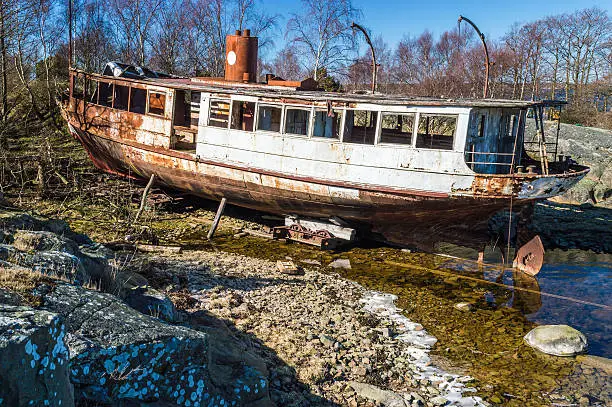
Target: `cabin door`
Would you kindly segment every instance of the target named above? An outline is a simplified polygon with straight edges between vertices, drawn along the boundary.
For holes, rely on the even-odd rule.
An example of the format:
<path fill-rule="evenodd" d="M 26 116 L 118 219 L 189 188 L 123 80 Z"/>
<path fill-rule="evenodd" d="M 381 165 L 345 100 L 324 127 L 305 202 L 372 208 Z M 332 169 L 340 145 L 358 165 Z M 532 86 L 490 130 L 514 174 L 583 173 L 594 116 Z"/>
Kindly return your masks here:
<path fill-rule="evenodd" d="M 195 151 L 196 139 L 200 110 L 200 105 L 201 93 L 189 90 L 175 90 L 173 118 L 174 148 L 180 150 Z"/>

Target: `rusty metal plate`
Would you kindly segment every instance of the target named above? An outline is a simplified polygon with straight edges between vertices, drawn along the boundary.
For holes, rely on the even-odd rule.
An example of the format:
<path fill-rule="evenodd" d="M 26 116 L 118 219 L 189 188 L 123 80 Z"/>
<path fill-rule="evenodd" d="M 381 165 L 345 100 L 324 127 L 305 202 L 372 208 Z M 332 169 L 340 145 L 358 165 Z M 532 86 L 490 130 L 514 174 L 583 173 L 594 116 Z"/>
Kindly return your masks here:
<path fill-rule="evenodd" d="M 536 236 L 517 250 L 517 253 L 513 263 L 513 267 L 529 275 L 534 276 L 539 273 L 542 267 L 544 258 L 544 253 L 545 251 L 539 235 Z"/>

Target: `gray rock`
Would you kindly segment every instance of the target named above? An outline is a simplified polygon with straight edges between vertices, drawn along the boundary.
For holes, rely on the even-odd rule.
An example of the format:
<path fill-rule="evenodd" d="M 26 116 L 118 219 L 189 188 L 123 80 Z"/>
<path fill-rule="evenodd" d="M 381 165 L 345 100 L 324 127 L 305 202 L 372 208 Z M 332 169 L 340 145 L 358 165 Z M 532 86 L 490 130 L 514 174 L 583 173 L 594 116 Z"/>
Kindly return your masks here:
<path fill-rule="evenodd" d="M 360 382 L 350 381 L 349 384 L 360 397 L 379 403 L 385 407 L 406 407 L 407 405 L 404 399 L 398 394 L 392 391 L 382 389 L 376 386 Z"/>
<path fill-rule="evenodd" d="M 113 254 L 102 245 L 92 244 L 79 246 L 75 241 L 48 231 L 15 230 L 13 234 L 13 240 L 12 245 L 0 244 L 0 260 L 6 261 L 35 270 L 43 274 L 59 277 L 76 284 L 85 284 L 89 282 L 100 282 L 102 286 L 107 286 L 110 280 L 108 258 Z"/>
<path fill-rule="evenodd" d="M 32 308 L 0 304 L 0 400 L 2 405 L 11 406 L 25 406 L 33 400 L 41 405 L 60 406 L 74 406 L 73 389 L 69 379 L 68 358 L 68 350 L 64 342 L 65 333 L 64 326 L 57 314 Z"/>
<path fill-rule="evenodd" d="M 444 406 L 448 404 L 448 400 L 446 398 L 439 396 L 433 398 L 429 401 L 435 406 Z"/>
<path fill-rule="evenodd" d="M 77 234 L 73 233 L 65 221 L 53 219 L 47 219 L 23 212 L 17 209 L 9 208 L 3 207 L 5 208 L 0 208 L 0 225 L 4 231 L 27 230 L 48 231 L 56 234 L 65 235 L 72 238 L 77 236 Z"/>
<path fill-rule="evenodd" d="M 572 356 L 586 351 L 587 347 L 587 339 L 581 332 L 567 325 L 543 325 L 533 329 L 523 338 L 527 344 L 540 351 L 551 355 L 560 356 Z"/>
<path fill-rule="evenodd" d="M 21 305 L 21 297 L 15 293 L 7 289 L 0 287 L 0 304 L 12 305 L 17 306 L 17 305 Z"/>
<path fill-rule="evenodd" d="M 58 251 L 76 255 L 79 251 L 78 245 L 73 241 L 57 235 L 54 232 L 44 231 L 16 230 L 13 236 L 14 240 L 12 244 L 17 249 L 24 252 L 43 251 Z"/>
<path fill-rule="evenodd" d="M 129 293 L 133 289 L 141 287 L 144 288 L 149 287 L 149 283 L 147 279 L 140 274 L 134 272 L 128 271 L 121 271 L 114 274 L 114 279 L 106 291 L 118 296 L 121 298 L 125 298 Z"/>
<path fill-rule="evenodd" d="M 462 311 L 472 311 L 474 307 L 473 306 L 471 303 L 461 302 L 460 303 L 456 303 L 454 306 L 455 309 Z"/>
<path fill-rule="evenodd" d="M 74 384 L 76 398 L 103 403 L 122 401 L 168 403 L 172 405 L 193 405 L 197 402 L 201 405 L 246 405 L 250 403 L 270 404 L 265 368 L 252 364 L 246 351 L 235 346 L 223 335 L 216 335 L 217 331 L 211 328 L 207 333 L 183 327 L 170 325 L 132 309 L 112 295 L 88 290 L 76 286 L 58 285 L 55 290 L 44 297 L 44 307 L 60 314 L 64 317 L 69 336 L 66 342 L 70 350 L 71 368 L 71 380 Z"/>
<path fill-rule="evenodd" d="M 90 280 L 86 271 L 79 257 L 72 254 L 58 251 L 42 251 L 33 253 L 19 253 L 16 255 L 17 263 L 21 266 L 29 268 L 42 274 L 60 278 L 75 284 L 84 284 Z"/>
<path fill-rule="evenodd" d="M 145 314 L 171 322 L 175 322 L 177 319 L 177 311 L 171 300 L 164 294 L 152 288 L 139 286 L 126 291 L 125 302 L 133 308 Z"/>
<path fill-rule="evenodd" d="M 335 341 L 332 337 L 331 339 L 330 337 L 323 334 L 322 333 L 319 337 L 319 339 L 323 345 L 327 347 L 331 347 L 334 345 Z"/>
<path fill-rule="evenodd" d="M 327 266 L 334 268 L 352 269 L 351 268 L 351 264 L 349 259 L 337 259 L 333 261 Z"/>

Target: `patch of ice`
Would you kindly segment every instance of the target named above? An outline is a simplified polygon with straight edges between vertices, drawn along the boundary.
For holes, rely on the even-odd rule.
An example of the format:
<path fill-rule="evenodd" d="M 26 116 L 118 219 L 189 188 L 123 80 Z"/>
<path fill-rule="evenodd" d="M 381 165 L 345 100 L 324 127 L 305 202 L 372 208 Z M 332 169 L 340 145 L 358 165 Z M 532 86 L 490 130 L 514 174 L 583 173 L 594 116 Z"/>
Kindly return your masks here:
<path fill-rule="evenodd" d="M 464 393 L 475 392 L 474 388 L 467 388 L 464 383 L 472 379 L 468 376 L 461 376 L 445 372 L 441 369 L 431 365 L 429 354 L 430 349 L 438 340 L 431 335 L 419 324 L 415 323 L 402 314 L 402 310 L 395 305 L 396 295 L 374 291 L 368 291 L 361 300 L 364 309 L 377 317 L 392 322 L 395 326 L 395 330 L 399 333 L 394 337 L 408 346 L 404 349 L 415 367 L 419 379 L 426 379 L 432 382 L 439 382 L 438 386 L 442 396 L 448 400 L 452 406 L 475 407 L 485 406 L 480 397 L 463 395 Z"/>

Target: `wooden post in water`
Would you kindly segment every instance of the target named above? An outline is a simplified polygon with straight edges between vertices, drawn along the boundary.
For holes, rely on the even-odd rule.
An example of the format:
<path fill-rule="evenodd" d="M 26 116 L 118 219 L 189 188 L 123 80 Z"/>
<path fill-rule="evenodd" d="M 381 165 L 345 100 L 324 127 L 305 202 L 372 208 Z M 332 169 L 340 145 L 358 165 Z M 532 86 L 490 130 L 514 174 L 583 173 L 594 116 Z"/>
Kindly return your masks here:
<path fill-rule="evenodd" d="M 214 219 L 210 229 L 208 233 L 207 238 L 210 240 L 213 236 L 216 230 L 226 204 L 226 199 L 224 196 L 221 201 Z"/>

